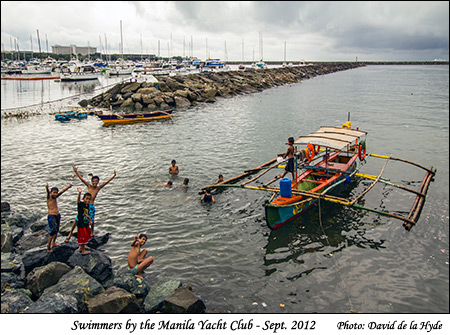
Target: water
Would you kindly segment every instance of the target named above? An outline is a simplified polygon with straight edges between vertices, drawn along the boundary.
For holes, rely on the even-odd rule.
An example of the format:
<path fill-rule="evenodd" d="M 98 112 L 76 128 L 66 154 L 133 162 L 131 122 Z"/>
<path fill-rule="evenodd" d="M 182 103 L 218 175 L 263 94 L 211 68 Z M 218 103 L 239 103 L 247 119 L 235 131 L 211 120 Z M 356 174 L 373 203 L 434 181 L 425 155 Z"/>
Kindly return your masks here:
<path fill-rule="evenodd" d="M 70 182 L 84 188 L 79 179 L 72 179 L 72 165 L 78 165 L 81 175 L 97 174 L 103 183 L 117 170 L 117 177 L 100 192 L 96 202 L 96 227 L 99 234 L 111 232 L 111 240 L 102 248 L 118 267 L 126 266 L 129 245 L 136 232 L 146 232 L 149 236 L 147 246 L 156 263 L 146 272 L 149 278 L 166 277 L 177 278 L 190 285 L 205 302 L 209 313 L 347 313 L 352 310 L 364 313 L 449 313 L 449 307 L 449 177 L 449 66 L 371 66 L 318 77 L 298 84 L 285 86 L 174 112 L 172 121 L 105 127 L 95 117 L 61 124 L 45 113 L 53 108 L 42 106 L 43 115 L 24 120 L 2 120 L 2 170 L 1 197 L 17 209 L 26 208 L 46 215 L 45 183 L 63 188 Z M 214 183 L 220 173 L 227 179 L 269 160 L 286 150 L 285 140 L 317 130 L 321 125 L 340 125 L 346 121 L 349 111 L 353 125 L 368 131 L 368 152 L 399 157 L 437 168 L 438 172 L 430 188 L 419 223 L 409 232 L 405 231 L 400 222 L 373 214 L 324 203 L 276 231 L 270 231 L 265 224 L 263 204 L 271 195 L 263 192 L 228 189 L 215 194 L 216 204 L 210 205 L 200 204 L 199 188 Z M 414 199 L 413 195 L 381 185 L 368 194 L 366 205 L 407 215 Z M 20 91 L 15 83 L 2 81 L 2 108 L 18 101 L 28 104 L 41 102 L 41 96 L 53 96 L 54 86 Z M 425 171 L 390 161 L 384 173 L 394 182 L 407 182 L 412 189 L 419 187 Z M 58 200 L 63 224 L 68 227 L 76 214 L 76 190 L 72 188 Z M 173 158 L 181 170 L 172 190 L 162 185 L 169 180 L 168 169 Z M 385 161 L 370 158 L 363 172 L 378 175 Z M 353 198 L 371 183 L 360 181 L 345 193 Z M 189 188 L 184 190 L 181 186 L 184 177 L 190 178 Z"/>

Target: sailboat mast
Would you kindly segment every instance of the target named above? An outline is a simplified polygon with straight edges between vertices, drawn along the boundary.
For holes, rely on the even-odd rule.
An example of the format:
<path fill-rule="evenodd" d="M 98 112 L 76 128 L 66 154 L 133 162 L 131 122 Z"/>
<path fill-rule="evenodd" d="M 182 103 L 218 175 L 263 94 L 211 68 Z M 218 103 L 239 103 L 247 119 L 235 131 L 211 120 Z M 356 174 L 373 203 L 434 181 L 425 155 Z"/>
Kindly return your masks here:
<path fill-rule="evenodd" d="M 120 52 L 123 60 L 123 41 L 122 26 L 122 20 L 120 20 L 120 31 L 121 39 L 120 48 Z"/>
<path fill-rule="evenodd" d="M 41 48 L 40 39 L 39 31 L 37 28 L 37 35 L 39 48 L 40 60 L 42 60 Z"/>
<path fill-rule="evenodd" d="M 33 46 L 32 37 L 30 33 L 30 37 L 31 51 L 31 59 L 33 59 Z"/>

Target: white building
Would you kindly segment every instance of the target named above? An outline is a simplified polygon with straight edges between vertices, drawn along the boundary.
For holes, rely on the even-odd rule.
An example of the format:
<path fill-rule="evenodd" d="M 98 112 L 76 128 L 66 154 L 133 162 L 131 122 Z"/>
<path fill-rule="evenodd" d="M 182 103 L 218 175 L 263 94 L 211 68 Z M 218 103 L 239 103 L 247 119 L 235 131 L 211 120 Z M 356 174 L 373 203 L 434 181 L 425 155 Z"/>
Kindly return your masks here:
<path fill-rule="evenodd" d="M 86 55 L 93 54 L 97 52 L 96 47 L 89 47 L 91 46 L 85 47 L 80 47 L 75 45 L 65 46 L 58 45 L 54 45 L 53 47 L 52 45 L 52 53 L 57 54 L 68 54 L 79 55 L 77 54 Z"/>

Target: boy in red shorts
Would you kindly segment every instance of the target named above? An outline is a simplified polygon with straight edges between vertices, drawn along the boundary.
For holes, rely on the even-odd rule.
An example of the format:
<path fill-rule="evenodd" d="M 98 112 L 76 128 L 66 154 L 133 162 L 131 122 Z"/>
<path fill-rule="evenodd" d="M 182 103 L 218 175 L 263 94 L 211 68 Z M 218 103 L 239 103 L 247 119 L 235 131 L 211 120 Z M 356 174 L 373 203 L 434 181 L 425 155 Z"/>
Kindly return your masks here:
<path fill-rule="evenodd" d="M 90 193 L 85 193 L 83 197 L 83 201 L 81 201 L 81 192 L 82 192 L 81 188 L 77 188 L 78 192 L 78 196 L 77 201 L 78 205 L 77 228 L 77 239 L 80 253 L 83 255 L 89 254 L 91 252 L 86 250 L 86 246 L 91 238 L 91 234 L 90 225 L 92 223 L 92 219 L 89 215 L 89 204 L 92 197 Z"/>

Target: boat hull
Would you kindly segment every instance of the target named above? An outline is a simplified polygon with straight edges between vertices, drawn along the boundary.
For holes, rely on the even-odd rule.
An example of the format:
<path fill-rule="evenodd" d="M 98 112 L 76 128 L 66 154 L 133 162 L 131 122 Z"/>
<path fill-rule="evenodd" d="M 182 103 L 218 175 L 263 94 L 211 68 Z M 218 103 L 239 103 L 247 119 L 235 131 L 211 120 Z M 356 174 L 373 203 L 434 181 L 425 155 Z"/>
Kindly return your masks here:
<path fill-rule="evenodd" d="M 84 81 L 93 80 L 98 80 L 98 75 L 77 75 L 67 76 L 61 75 L 60 80 L 63 82 Z"/>
<path fill-rule="evenodd" d="M 172 115 L 173 110 L 167 110 L 163 111 L 148 113 L 131 114 L 119 115 L 114 114 L 96 115 L 103 121 L 104 125 L 124 124 L 128 124 L 153 121 L 170 119 Z"/>
<path fill-rule="evenodd" d="M 299 216 L 308 210 L 318 201 L 317 198 L 309 198 L 301 196 L 296 196 L 294 195 L 290 198 L 284 198 L 280 196 L 273 201 L 265 204 L 266 223 L 270 229 L 276 229 L 293 219 Z M 356 164 L 357 155 L 354 155 L 342 168 L 341 172 L 337 172 L 331 177 L 329 177 L 321 183 L 312 177 L 313 169 L 307 171 L 299 177 L 297 183 L 293 186 L 293 190 L 305 191 L 320 194 L 326 191 L 327 194 L 332 192 L 335 193 L 339 192 L 342 179 L 346 178 L 347 175 L 355 170 L 357 163 Z M 337 155 L 330 158 L 330 165 L 333 160 L 338 159 Z M 318 163 L 315 167 L 320 168 L 323 163 Z M 311 184 L 314 186 L 304 186 Z M 310 181 L 314 179 L 314 183 Z"/>
<path fill-rule="evenodd" d="M 316 203 L 317 199 L 312 199 L 312 200 L 305 202 L 301 204 L 284 207 L 277 207 L 269 205 L 265 205 L 265 211 L 266 221 L 269 228 L 273 230 L 280 227 L 289 221 L 295 219 L 308 210 Z"/>

